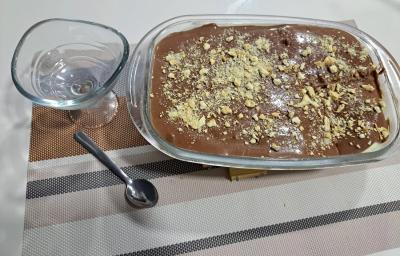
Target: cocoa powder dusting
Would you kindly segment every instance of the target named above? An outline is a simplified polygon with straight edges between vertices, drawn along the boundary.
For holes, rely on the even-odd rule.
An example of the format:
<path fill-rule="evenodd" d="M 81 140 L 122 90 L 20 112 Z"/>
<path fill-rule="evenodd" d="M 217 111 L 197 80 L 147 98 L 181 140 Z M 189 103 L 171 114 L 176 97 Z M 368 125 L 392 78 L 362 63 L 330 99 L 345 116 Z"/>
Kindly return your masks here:
<path fill-rule="evenodd" d="M 187 31 L 174 33 L 162 39 L 156 46 L 153 63 L 150 109 L 153 126 L 161 137 L 178 147 L 194 151 L 224 155 L 230 155 L 264 157 L 320 157 L 361 152 L 365 150 L 373 144 L 383 142 L 389 135 L 388 124 L 383 115 L 384 105 L 376 78 L 377 72 L 368 53 L 355 38 L 346 32 L 334 29 L 299 25 L 284 25 L 267 27 L 251 26 L 219 27 L 213 23 Z"/>

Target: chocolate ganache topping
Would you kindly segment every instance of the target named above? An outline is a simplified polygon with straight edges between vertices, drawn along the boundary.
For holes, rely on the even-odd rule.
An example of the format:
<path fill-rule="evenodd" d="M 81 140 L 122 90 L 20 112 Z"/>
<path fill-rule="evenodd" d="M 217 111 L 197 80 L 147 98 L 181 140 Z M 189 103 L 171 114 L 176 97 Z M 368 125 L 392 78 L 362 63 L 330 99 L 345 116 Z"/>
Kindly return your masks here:
<path fill-rule="evenodd" d="M 213 23 L 191 30 L 173 33 L 162 39 L 156 46 L 153 59 L 150 107 L 152 123 L 159 136 L 178 147 L 199 152 L 225 155 L 292 158 L 317 157 L 356 153 L 367 150 L 371 145 L 382 142 L 389 136 L 388 123 L 383 113 L 385 106 L 377 81 L 379 71 L 374 65 L 366 49 L 349 33 L 335 29 L 301 25 L 257 26 L 242 26 L 220 27 Z"/>

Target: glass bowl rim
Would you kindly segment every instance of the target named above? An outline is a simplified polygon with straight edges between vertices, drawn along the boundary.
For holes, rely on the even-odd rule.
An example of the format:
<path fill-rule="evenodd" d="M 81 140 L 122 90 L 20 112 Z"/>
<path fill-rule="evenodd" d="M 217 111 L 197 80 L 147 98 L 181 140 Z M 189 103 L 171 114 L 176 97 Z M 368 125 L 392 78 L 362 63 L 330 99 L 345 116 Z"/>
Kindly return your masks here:
<path fill-rule="evenodd" d="M 17 45 L 12 56 L 11 67 L 11 75 L 14 85 L 21 94 L 35 103 L 44 106 L 59 108 L 70 108 L 72 109 L 101 95 L 104 95 L 112 89 L 112 84 L 119 74 L 127 62 L 129 55 L 129 43 L 123 34 L 117 30 L 109 26 L 90 21 L 76 19 L 54 18 L 42 20 L 34 24 L 26 30 Z M 110 77 L 102 86 L 97 88 L 84 96 L 73 100 L 65 100 L 61 101 L 41 98 L 29 93 L 24 89 L 16 75 L 16 67 L 18 59 L 18 56 L 23 45 L 28 36 L 38 27 L 44 24 L 53 22 L 56 21 L 80 23 L 96 26 L 110 31 L 120 38 L 123 46 L 122 57 L 115 71 Z"/>

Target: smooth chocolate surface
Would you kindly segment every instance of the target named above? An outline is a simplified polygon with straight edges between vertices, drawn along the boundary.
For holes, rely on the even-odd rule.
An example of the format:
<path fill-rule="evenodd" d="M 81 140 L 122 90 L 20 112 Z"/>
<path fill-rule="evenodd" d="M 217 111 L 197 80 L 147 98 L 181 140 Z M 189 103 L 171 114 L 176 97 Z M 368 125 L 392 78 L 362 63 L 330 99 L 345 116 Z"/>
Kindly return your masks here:
<path fill-rule="evenodd" d="M 337 29 L 298 25 L 285 25 L 265 27 L 259 26 L 243 26 L 221 27 L 214 24 L 209 24 L 198 28 L 171 34 L 161 40 L 157 45 L 154 53 L 150 102 L 151 119 L 155 129 L 161 137 L 178 147 L 195 151 L 225 155 L 296 158 L 357 153 L 365 150 L 373 144 L 383 142 L 388 136 L 388 124 L 383 115 L 384 105 L 377 81 L 377 72 L 368 53 L 352 35 Z"/>

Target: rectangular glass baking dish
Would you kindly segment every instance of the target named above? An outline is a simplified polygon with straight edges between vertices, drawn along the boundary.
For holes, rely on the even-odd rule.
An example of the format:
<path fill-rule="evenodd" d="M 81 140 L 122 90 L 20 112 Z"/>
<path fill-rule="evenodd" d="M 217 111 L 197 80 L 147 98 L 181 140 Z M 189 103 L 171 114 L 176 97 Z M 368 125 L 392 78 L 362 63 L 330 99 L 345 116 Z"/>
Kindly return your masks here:
<path fill-rule="evenodd" d="M 136 127 L 148 142 L 162 152 L 174 158 L 186 161 L 211 165 L 253 169 L 273 169 L 278 170 L 313 169 L 358 164 L 382 160 L 394 152 L 399 148 L 399 105 L 398 100 L 400 96 L 400 68 L 393 57 L 380 43 L 370 36 L 356 28 L 339 22 L 302 18 L 275 16 L 251 15 L 192 15 L 173 18 L 160 24 L 147 33 L 137 45 L 131 57 L 128 83 L 127 87 L 128 107 L 131 117 Z M 378 80 L 383 99 L 387 106 L 384 112 L 390 123 L 389 128 L 390 134 L 386 141 L 373 149 L 369 149 L 365 152 L 360 153 L 320 158 L 289 158 L 291 159 L 216 155 L 182 149 L 171 144 L 160 137 L 152 126 L 149 108 L 149 100 L 151 88 L 151 81 L 154 49 L 160 40 L 172 33 L 192 29 L 210 23 L 214 23 L 220 26 L 251 25 L 261 25 L 259 26 L 290 24 L 299 24 L 333 28 L 342 30 L 351 34 L 368 50 L 374 64 L 379 67 L 383 68 L 384 72 L 378 76 Z"/>

